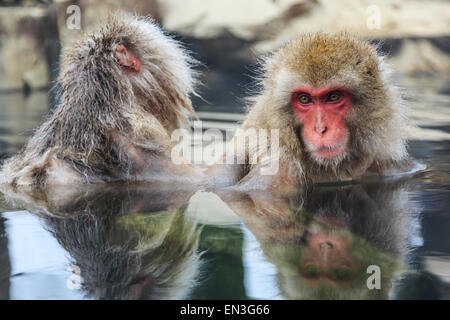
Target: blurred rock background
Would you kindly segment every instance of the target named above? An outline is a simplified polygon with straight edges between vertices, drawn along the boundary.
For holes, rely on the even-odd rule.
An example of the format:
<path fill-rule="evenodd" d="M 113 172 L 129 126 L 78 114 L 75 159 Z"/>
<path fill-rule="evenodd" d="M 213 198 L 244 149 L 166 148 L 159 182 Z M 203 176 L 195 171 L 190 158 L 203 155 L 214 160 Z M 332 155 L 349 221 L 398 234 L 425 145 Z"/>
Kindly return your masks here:
<path fill-rule="evenodd" d="M 450 1 L 440 0 L 256 0 L 235 1 L 215 0 L 130 0 L 0 0 L 0 91 L 22 90 L 27 91 L 48 88 L 57 74 L 60 49 L 77 39 L 84 30 L 88 30 L 98 23 L 112 11 L 123 10 L 151 16 L 168 31 L 185 42 L 195 55 L 206 67 L 203 80 L 210 87 L 224 87 L 238 82 L 246 84 L 249 72 L 247 67 L 256 61 L 256 57 L 278 47 L 301 32 L 329 31 L 334 32 L 345 30 L 369 39 L 383 40 L 382 49 L 389 54 L 397 71 L 404 73 L 447 73 L 450 69 Z M 69 29 L 73 13 L 69 8 L 74 5 L 79 7 L 81 29 Z M 215 103 L 221 104 L 222 100 L 229 99 L 228 90 L 218 90 L 214 96 Z M 236 97 L 242 93 L 238 87 Z"/>

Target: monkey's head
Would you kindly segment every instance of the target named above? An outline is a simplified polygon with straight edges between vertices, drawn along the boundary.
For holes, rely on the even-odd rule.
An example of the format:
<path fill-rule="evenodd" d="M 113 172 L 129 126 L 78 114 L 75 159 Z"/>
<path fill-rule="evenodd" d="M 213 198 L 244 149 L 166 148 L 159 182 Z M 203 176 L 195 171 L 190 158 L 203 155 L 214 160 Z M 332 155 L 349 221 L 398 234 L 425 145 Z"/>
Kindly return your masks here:
<path fill-rule="evenodd" d="M 388 86 L 382 64 L 382 59 L 377 55 L 376 48 L 366 41 L 362 41 L 346 34 L 333 35 L 317 34 L 301 37 L 287 44 L 267 59 L 265 76 L 263 82 L 265 96 L 270 98 L 269 108 L 275 108 L 279 115 L 275 121 L 285 121 L 274 125 L 280 128 L 285 127 L 294 130 L 301 146 L 302 156 L 313 171 L 331 170 L 335 172 L 341 170 L 351 172 L 376 160 L 394 160 L 403 158 L 405 153 L 403 125 L 404 119 L 402 108 L 394 98 L 394 94 Z"/>
<path fill-rule="evenodd" d="M 99 115 L 100 119 L 107 114 L 132 113 L 130 108 L 138 106 L 140 111 L 149 112 L 156 116 L 169 131 L 178 127 L 180 121 L 186 120 L 186 115 L 192 111 L 189 95 L 193 90 L 194 81 L 191 66 L 194 61 L 176 41 L 164 34 L 158 26 L 149 18 L 140 18 L 125 14 L 114 14 L 96 31 L 88 34 L 65 53 L 59 82 L 61 86 L 62 99 L 69 101 L 69 105 L 85 106 L 91 115 Z"/>

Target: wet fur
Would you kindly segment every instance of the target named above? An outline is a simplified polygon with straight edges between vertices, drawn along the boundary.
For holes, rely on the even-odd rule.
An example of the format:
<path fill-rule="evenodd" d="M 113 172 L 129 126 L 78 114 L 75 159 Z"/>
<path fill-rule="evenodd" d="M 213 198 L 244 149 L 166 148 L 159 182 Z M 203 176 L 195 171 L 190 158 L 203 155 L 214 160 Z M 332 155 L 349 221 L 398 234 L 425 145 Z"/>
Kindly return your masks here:
<path fill-rule="evenodd" d="M 238 183 L 243 189 L 276 187 L 280 184 L 295 184 L 308 182 L 356 179 L 370 169 L 382 175 L 394 167 L 402 168 L 410 165 L 406 145 L 406 128 L 408 124 L 407 112 L 400 90 L 393 86 L 382 56 L 377 53 L 377 49 L 367 41 L 363 41 L 344 33 L 335 35 L 321 33 L 301 36 L 285 45 L 270 56 L 263 59 L 259 86 L 261 91 L 249 99 L 250 103 L 249 112 L 241 129 L 280 129 L 280 170 L 276 176 L 261 177 L 259 173 L 260 163 L 244 165 L 234 169 L 234 183 Z M 313 160 L 307 151 L 301 133 L 302 125 L 292 110 L 290 96 L 295 87 L 327 87 L 339 84 L 348 88 L 353 92 L 353 107 L 349 112 L 345 119 L 350 135 L 349 147 L 342 161 L 320 163 Z M 261 150 L 249 150 L 242 145 L 238 145 L 239 152 L 245 152 L 245 159 L 252 159 L 257 153 L 261 158 Z M 230 143 L 236 143 L 236 138 Z"/>
<path fill-rule="evenodd" d="M 65 51 L 63 55 L 61 72 L 58 81 L 59 103 L 55 111 L 37 131 L 19 154 L 6 162 L 0 172 L 0 182 L 16 185 L 42 185 L 46 183 L 79 183 L 118 180 L 133 180 L 146 179 L 151 173 L 147 172 L 147 177 L 140 177 L 143 168 L 151 167 L 151 163 L 169 157 L 171 148 L 170 133 L 187 123 L 187 115 L 194 112 L 188 95 L 193 92 L 194 81 L 191 66 L 193 61 L 176 41 L 165 35 L 152 20 L 119 14 L 108 17 L 107 22 L 98 31 L 86 34 L 75 46 Z M 115 48 L 123 44 L 139 61 L 142 67 L 139 73 L 130 73 L 120 65 L 115 57 Z"/>

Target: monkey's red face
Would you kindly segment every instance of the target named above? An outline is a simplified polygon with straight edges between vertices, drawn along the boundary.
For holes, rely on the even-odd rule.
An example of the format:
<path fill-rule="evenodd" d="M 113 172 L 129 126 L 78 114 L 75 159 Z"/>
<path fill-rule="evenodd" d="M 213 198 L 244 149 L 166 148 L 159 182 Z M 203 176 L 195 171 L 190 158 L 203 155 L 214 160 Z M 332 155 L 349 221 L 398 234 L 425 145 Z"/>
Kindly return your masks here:
<path fill-rule="evenodd" d="M 348 131 L 345 125 L 344 119 L 352 104 L 351 95 L 349 90 L 340 88 L 324 88 L 314 89 L 303 87 L 294 90 L 291 97 L 291 101 L 294 112 L 303 125 L 302 130 L 302 136 L 308 152 L 311 154 L 312 158 L 318 162 L 336 161 L 343 158 L 346 151 L 348 140 Z"/>

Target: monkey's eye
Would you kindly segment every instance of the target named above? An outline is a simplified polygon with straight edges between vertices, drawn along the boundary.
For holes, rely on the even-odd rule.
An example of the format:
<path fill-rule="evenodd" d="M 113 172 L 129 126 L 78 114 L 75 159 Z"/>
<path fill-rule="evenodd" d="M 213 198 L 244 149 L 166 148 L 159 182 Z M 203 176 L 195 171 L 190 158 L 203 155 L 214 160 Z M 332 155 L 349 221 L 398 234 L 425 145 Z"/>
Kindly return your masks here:
<path fill-rule="evenodd" d="M 341 98 L 341 93 L 337 91 L 334 91 L 330 93 L 327 98 L 327 101 L 334 102 L 336 102 L 340 100 Z"/>
<path fill-rule="evenodd" d="M 308 104 L 312 102 L 312 99 L 308 96 L 303 94 L 298 97 L 298 101 L 302 104 Z"/>

